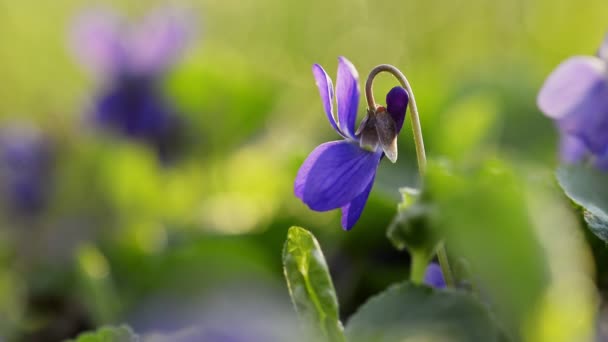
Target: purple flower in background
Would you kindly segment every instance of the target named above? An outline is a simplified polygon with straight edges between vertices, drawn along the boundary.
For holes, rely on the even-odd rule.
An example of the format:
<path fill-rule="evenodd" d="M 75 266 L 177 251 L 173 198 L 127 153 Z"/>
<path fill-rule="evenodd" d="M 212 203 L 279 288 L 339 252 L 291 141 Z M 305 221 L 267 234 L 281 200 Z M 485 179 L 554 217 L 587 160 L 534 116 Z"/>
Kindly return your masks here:
<path fill-rule="evenodd" d="M 560 149 L 561 159 L 567 163 L 577 163 L 589 156 L 596 166 L 608 171 L 608 39 L 606 39 L 598 53 L 598 57 L 590 56 L 576 56 L 568 59 L 559 65 L 548 77 L 539 93 L 537 101 L 539 107 L 545 115 L 554 120 L 560 132 Z"/>
<path fill-rule="evenodd" d="M 386 97 L 387 107 L 378 107 L 375 113 L 368 113 L 355 133 L 355 128 L 360 92 L 358 81 L 358 74 L 354 66 L 345 57 L 340 57 L 335 91 L 336 97 L 337 120 L 334 111 L 334 91 L 331 79 L 320 65 L 313 65 L 313 72 L 328 120 L 335 131 L 344 139 L 321 144 L 310 154 L 299 169 L 295 182 L 295 195 L 299 198 L 311 209 L 317 211 L 325 211 L 342 208 L 342 227 L 347 230 L 351 229 L 360 217 L 372 187 L 379 162 L 385 154 L 392 161 L 396 161 L 396 136 L 402 128 L 408 103 L 408 94 L 402 87 L 393 87 Z"/>
<path fill-rule="evenodd" d="M 180 55 L 184 48 L 189 35 L 189 26 L 183 14 L 164 8 L 150 13 L 137 25 L 130 24 L 111 13 L 98 11 L 85 13 L 76 21 L 73 33 L 73 43 L 76 54 L 80 61 L 95 73 L 104 78 L 105 86 L 96 98 L 93 110 L 93 122 L 103 128 L 125 136 L 146 142 L 158 150 L 162 160 L 168 158 L 182 127 L 181 119 L 163 95 L 161 88 L 164 74 Z"/>
<path fill-rule="evenodd" d="M 0 128 L 0 186 L 2 190 L 2 196 L 8 208 L 14 213 L 25 216 L 39 213 L 47 204 L 52 162 L 51 150 L 48 142 L 39 131 L 32 127 L 24 125 L 11 125 Z"/>
<path fill-rule="evenodd" d="M 441 268 L 438 264 L 433 262 L 427 266 L 424 278 L 424 283 L 432 287 L 437 288 L 445 288 L 446 286 L 445 280 L 442 273 Z"/>

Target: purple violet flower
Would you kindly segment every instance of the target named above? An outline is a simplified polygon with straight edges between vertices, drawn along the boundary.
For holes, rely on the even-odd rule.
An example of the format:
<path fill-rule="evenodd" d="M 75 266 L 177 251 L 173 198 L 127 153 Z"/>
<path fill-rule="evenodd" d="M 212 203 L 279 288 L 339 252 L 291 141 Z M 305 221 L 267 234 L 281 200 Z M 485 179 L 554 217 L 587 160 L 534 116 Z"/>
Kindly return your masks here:
<path fill-rule="evenodd" d="M 0 183 L 3 199 L 13 213 L 25 216 L 37 214 L 46 207 L 50 183 L 50 175 L 52 167 L 52 154 L 48 142 L 39 131 L 32 127 L 25 125 L 10 125 L 0 129 Z"/>
<path fill-rule="evenodd" d="M 438 264 L 433 262 L 428 265 L 426 269 L 424 279 L 424 283 L 432 287 L 437 288 L 445 288 L 446 286 L 445 280 L 443 276 L 441 268 Z"/>
<path fill-rule="evenodd" d="M 358 74 L 354 66 L 344 57 L 340 56 L 335 91 L 336 97 L 337 121 L 335 116 L 333 103 L 334 91 L 331 79 L 320 65 L 315 64 L 312 69 L 328 120 L 335 131 L 344 139 L 321 144 L 310 154 L 299 169 L 295 182 L 295 195 L 299 198 L 311 209 L 317 211 L 325 211 L 342 208 L 341 225 L 346 230 L 350 230 L 360 217 L 371 190 L 379 163 L 385 153 L 392 162 L 396 161 L 396 137 L 403 125 L 409 97 L 406 90 L 400 87 L 393 87 L 386 96 L 387 107 L 377 107 L 376 113 L 370 113 L 364 118 L 357 132 L 355 129 L 360 93 Z"/>
<path fill-rule="evenodd" d="M 539 107 L 544 114 L 555 121 L 560 133 L 560 153 L 562 161 L 569 163 L 577 163 L 589 156 L 595 166 L 608 171 L 608 115 L 608 36 L 598 53 L 598 57 L 592 56 L 578 56 L 572 57 L 563 62 L 549 75 L 539 93 L 537 101 Z"/>
<path fill-rule="evenodd" d="M 163 95 L 161 88 L 163 75 L 175 61 L 185 47 L 188 36 L 188 24 L 183 15 L 167 8 L 152 12 L 137 25 L 128 25 L 115 14 L 99 11 L 86 13 L 79 17 L 75 25 L 73 40 L 76 54 L 80 61 L 92 71 L 105 78 L 105 86 L 96 97 L 93 112 L 93 122 L 100 127 L 131 138 L 146 142 L 158 150 L 161 160 L 169 158 L 171 151 L 182 127 L 181 119 Z"/>

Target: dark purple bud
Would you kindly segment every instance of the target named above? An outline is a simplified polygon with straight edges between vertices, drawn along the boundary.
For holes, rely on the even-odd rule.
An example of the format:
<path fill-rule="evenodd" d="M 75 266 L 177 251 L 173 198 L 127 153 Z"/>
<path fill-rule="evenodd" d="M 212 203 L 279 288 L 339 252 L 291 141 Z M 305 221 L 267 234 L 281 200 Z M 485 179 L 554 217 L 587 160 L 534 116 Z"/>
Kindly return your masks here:
<path fill-rule="evenodd" d="M 386 101 L 387 105 L 386 109 L 391 115 L 395 122 L 396 130 L 397 135 L 399 133 L 403 125 L 405 119 L 407 107 L 409 102 L 409 96 L 406 90 L 402 87 L 396 86 L 390 90 L 386 97 Z"/>

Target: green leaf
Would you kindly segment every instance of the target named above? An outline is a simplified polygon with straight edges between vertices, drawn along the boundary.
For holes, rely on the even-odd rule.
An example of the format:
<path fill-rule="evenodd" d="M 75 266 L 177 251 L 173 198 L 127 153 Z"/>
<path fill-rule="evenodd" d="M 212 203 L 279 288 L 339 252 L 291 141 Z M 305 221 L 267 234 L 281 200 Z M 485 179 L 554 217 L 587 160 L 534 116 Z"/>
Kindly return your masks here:
<path fill-rule="evenodd" d="M 499 160 L 489 160 L 477 165 L 457 168 L 439 164 L 431 161 L 427 168 L 425 187 L 436 208 L 437 217 L 433 222 L 433 227 L 439 235 L 444 238 L 449 254 L 464 259 L 474 277 L 473 282 L 475 287 L 479 288 L 508 330 L 517 336 L 523 329 L 525 318 L 535 314 L 536 308 L 541 302 L 548 284 L 548 267 L 544 249 L 539 240 L 526 195 L 526 184 L 507 162 Z"/>
<path fill-rule="evenodd" d="M 317 331 L 325 339 L 329 341 L 344 341 L 343 328 L 339 320 L 338 303 L 333 285 L 326 262 L 320 247 L 314 236 L 308 231 L 302 228 L 293 226 L 289 229 L 283 252 L 283 260 L 284 272 L 291 297 L 297 312 L 311 328 Z"/>
<path fill-rule="evenodd" d="M 406 283 L 390 287 L 384 292 L 370 299 L 350 318 L 346 327 L 346 335 L 349 342 L 438 341 L 482 341 L 486 342 L 499 341 L 499 331 L 485 307 L 471 296 L 463 292 L 448 290 L 436 290 L 428 287 Z"/>
<path fill-rule="evenodd" d="M 560 185 L 568 197 L 575 203 L 583 208 L 584 217 L 591 231 L 603 241 L 608 242 L 608 173 L 598 171 L 588 166 L 577 165 L 559 167 L 556 173 L 558 181 Z"/>
<path fill-rule="evenodd" d="M 100 325 L 113 323 L 121 310 L 121 304 L 115 289 L 110 267 L 109 263 L 105 256 L 98 248 L 91 244 L 86 243 L 78 247 L 76 255 L 76 261 L 78 266 L 81 284 L 81 288 L 84 296 L 84 303 L 88 308 L 92 315 L 95 323 Z"/>
<path fill-rule="evenodd" d="M 74 340 L 70 340 L 67 342 L 140 342 L 141 340 L 129 327 L 124 325 L 117 327 L 102 327 L 97 330 L 93 332 L 86 332 L 81 334 Z"/>

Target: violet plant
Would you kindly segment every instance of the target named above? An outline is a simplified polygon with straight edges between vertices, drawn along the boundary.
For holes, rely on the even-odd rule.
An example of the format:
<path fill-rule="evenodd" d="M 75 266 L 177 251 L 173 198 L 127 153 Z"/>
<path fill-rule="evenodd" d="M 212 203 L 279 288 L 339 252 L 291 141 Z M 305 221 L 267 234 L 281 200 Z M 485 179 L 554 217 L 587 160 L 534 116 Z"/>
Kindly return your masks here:
<path fill-rule="evenodd" d="M 567 163 L 575 163 L 587 158 L 597 167 L 603 170 L 608 170 L 608 117 L 608 37 L 599 49 L 597 56 L 578 56 L 569 58 L 558 66 L 548 77 L 538 95 L 538 106 L 544 114 L 555 122 L 560 134 L 560 155 L 562 160 Z"/>
<path fill-rule="evenodd" d="M 377 167 L 383 156 L 394 162 L 397 157 L 397 137 L 403 126 L 407 107 L 409 108 L 421 184 L 419 189 L 402 188 L 403 201 L 397 206 L 397 214 L 387 231 L 387 237 L 398 250 L 406 249 L 411 259 L 408 280 L 392 286 L 366 301 L 343 325 L 336 292 L 321 247 L 311 232 L 299 227 L 290 227 L 283 251 L 284 272 L 294 306 L 306 327 L 314 332 L 318 341 L 397 341 L 414 340 L 418 337 L 433 340 L 466 341 L 509 341 L 530 340 L 523 329 L 529 317 L 543 317 L 539 307 L 550 288 L 545 256 L 530 216 L 535 214 L 526 206 L 525 183 L 501 161 L 489 160 L 477 165 L 454 169 L 439 162 L 427 163 L 417 106 L 411 86 L 405 76 L 392 65 L 380 65 L 371 70 L 365 84 L 367 115 L 355 131 L 357 105 L 360 93 L 356 68 L 342 56 L 339 60 L 335 91 L 327 73 L 318 65 L 313 65 L 313 73 L 330 126 L 344 139 L 320 145 L 308 156 L 299 170 L 295 182 L 295 195 L 312 210 L 323 211 L 341 208 L 342 212 L 342 228 L 350 230 L 361 215 L 373 184 Z M 373 94 L 373 79 L 381 72 L 391 73 L 400 83 L 387 94 L 386 107 L 376 104 Z M 515 241 L 519 244 L 516 251 L 509 247 Z M 582 329 L 571 336 L 585 336 Z M 445 245 L 451 246 L 449 255 Z M 540 329 L 539 337 L 546 333 Z M 440 263 L 431 262 L 436 257 Z"/>
<path fill-rule="evenodd" d="M 349 231 L 359 219 L 372 188 L 377 168 L 381 159 L 385 156 L 393 163 L 397 160 L 397 137 L 403 125 L 408 102 L 408 95 L 404 88 L 394 87 L 386 96 L 387 107 L 375 106 L 369 109 L 367 115 L 357 130 L 355 128 L 360 92 L 358 81 L 358 74 L 354 66 L 345 58 L 340 56 L 339 61 L 337 81 L 335 92 L 338 118 L 337 122 L 334 113 L 334 91 L 331 80 L 323 68 L 316 63 L 313 67 L 313 72 L 328 120 L 333 128 L 344 140 L 328 142 L 320 145 L 306 159 L 298 172 L 295 182 L 295 194 L 313 210 L 324 211 L 341 208 L 342 212 L 342 227 Z"/>
<path fill-rule="evenodd" d="M 91 117 L 94 124 L 101 129 L 147 144 L 157 152 L 161 161 L 168 161 L 174 157 L 176 146 L 184 126 L 183 119 L 163 93 L 162 88 L 163 77 L 179 57 L 186 46 L 190 35 L 190 27 L 187 18 L 183 13 L 167 8 L 162 8 L 151 12 L 137 24 L 132 24 L 112 12 L 92 11 L 82 14 L 75 22 L 72 34 L 72 40 L 75 53 L 81 63 L 98 76 L 104 85 L 95 97 Z"/>
<path fill-rule="evenodd" d="M 341 208 L 342 212 L 341 226 L 348 231 L 355 225 L 363 210 L 373 184 L 377 167 L 384 155 L 394 163 L 397 158 L 397 137 L 403 126 L 407 108 L 409 106 L 420 176 L 425 177 L 426 158 L 419 116 L 411 86 L 404 75 L 392 65 L 379 65 L 370 72 L 365 85 L 367 113 L 356 131 L 355 127 L 360 93 L 356 68 L 345 58 L 340 56 L 335 90 L 329 77 L 322 67 L 317 64 L 313 65 L 313 74 L 322 99 L 323 107 L 331 126 L 344 139 L 321 144 L 308 156 L 299 170 L 295 182 L 295 195 L 312 210 L 323 211 Z M 338 302 L 328 269 L 318 243 L 311 233 L 300 227 L 291 227 L 283 251 L 284 272 L 295 308 L 309 328 L 316 332 L 320 341 L 393 341 L 404 336 L 391 328 L 402 331 L 401 309 L 393 306 L 425 302 L 438 311 L 430 312 L 422 311 L 418 313 L 423 321 L 436 319 L 437 315 L 447 315 L 446 310 L 431 303 L 443 296 L 446 302 L 456 301 L 458 307 L 466 307 L 475 312 L 479 324 L 490 328 L 472 332 L 453 327 L 446 330 L 459 330 L 457 340 L 494 340 L 500 335 L 481 306 L 471 297 L 453 292 L 455 281 L 444 244 L 425 228 L 416 231 L 414 240 L 406 225 L 395 224 L 389 227 L 388 236 L 400 248 L 407 247 L 412 259 L 409 282 L 391 288 L 369 301 L 351 318 L 345 331 L 339 317 Z M 373 94 L 373 80 L 381 72 L 391 73 L 401 85 L 391 89 L 386 96 L 386 107 L 376 104 Z M 388 318 L 391 329 L 386 329 L 379 334 L 380 325 L 373 323 L 382 315 L 372 314 L 378 310 L 390 310 L 396 314 Z M 410 208 L 409 203 L 399 206 L 399 213 L 407 213 Z M 436 253 L 441 266 L 430 262 Z M 399 246 L 396 241 L 404 236 L 407 241 Z M 421 326 L 411 326 L 411 332 L 420 331 Z M 445 288 L 453 289 L 441 295 Z M 438 324 L 450 324 L 448 319 Z M 405 219 L 398 215 L 399 223 Z M 426 292 L 432 286 L 434 291 Z M 429 236 L 420 240 L 419 236 Z"/>
<path fill-rule="evenodd" d="M 604 241 L 608 241 L 608 188 L 608 179 L 606 175 L 608 168 L 608 38 L 606 37 L 599 48 L 596 56 L 577 56 L 569 58 L 558 66 L 547 78 L 538 95 L 537 102 L 540 109 L 546 116 L 554 121 L 558 131 L 560 140 L 559 146 L 560 158 L 563 163 L 557 170 L 558 181 L 565 192 L 582 210 L 584 219 L 593 233 Z"/>
<path fill-rule="evenodd" d="M 342 227 L 349 231 L 360 217 L 372 187 L 379 161 L 385 156 L 393 163 L 397 160 L 397 138 L 405 119 L 406 111 L 409 104 L 420 175 L 424 175 L 426 164 L 426 157 L 420 122 L 415 100 L 411 87 L 405 76 L 396 67 L 389 65 L 379 65 L 370 72 L 365 85 L 365 93 L 368 107 L 367 114 L 356 131 L 355 127 L 360 91 L 357 72 L 353 64 L 344 57 L 340 57 L 335 91 L 337 114 L 337 122 L 333 110 L 334 91 L 331 79 L 319 64 L 313 65 L 313 74 L 322 99 L 324 109 L 331 126 L 344 140 L 331 142 L 320 145 L 310 154 L 299 169 L 295 182 L 295 195 L 313 210 L 322 211 L 342 208 Z M 380 72 L 388 72 L 397 78 L 401 85 L 391 89 L 386 96 L 386 107 L 376 104 L 373 94 L 373 80 Z M 452 279 L 448 261 L 443 245 L 439 244 L 437 251 L 449 283 Z M 430 259 L 430 255 L 415 253 L 413 265 L 426 265 Z M 423 277 L 424 267 L 415 267 L 414 279 L 419 283 Z"/>

